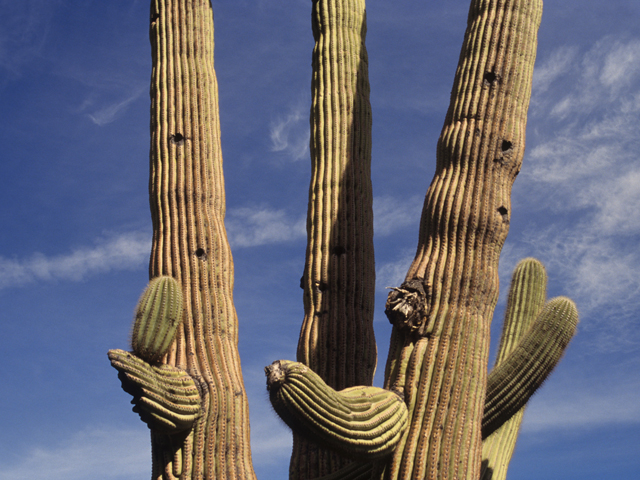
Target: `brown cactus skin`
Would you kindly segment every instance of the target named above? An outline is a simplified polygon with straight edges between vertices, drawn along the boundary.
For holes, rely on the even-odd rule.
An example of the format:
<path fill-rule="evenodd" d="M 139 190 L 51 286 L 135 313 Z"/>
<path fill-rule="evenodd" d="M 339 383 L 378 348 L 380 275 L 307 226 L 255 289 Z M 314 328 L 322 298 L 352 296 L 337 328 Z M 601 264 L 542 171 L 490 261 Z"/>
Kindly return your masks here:
<path fill-rule="evenodd" d="M 255 479 L 250 456 L 249 413 L 237 348 L 238 336 L 237 319 L 232 297 L 233 281 L 233 263 L 224 225 L 225 203 L 216 78 L 213 61 L 213 15 L 210 0 L 152 0 L 150 31 L 153 65 L 151 89 L 150 201 L 153 226 L 153 240 L 149 276 L 169 275 L 177 278 L 183 287 L 185 320 L 165 362 L 184 370 L 194 379 L 200 390 L 202 399 L 202 415 L 189 435 L 179 441 L 152 430 L 153 479 Z"/>
<path fill-rule="evenodd" d="M 369 100 L 368 63 L 365 45 L 366 24 L 364 0 L 313 0 L 312 24 L 314 37 L 310 147 L 312 166 L 307 223 L 308 243 L 303 280 L 305 315 L 298 345 L 297 360 L 311 368 L 330 386 L 336 390 L 358 385 L 372 385 L 377 356 L 373 327 L 375 280 L 371 175 L 371 110 Z M 347 460 L 294 434 L 294 447 L 290 467 L 290 479 L 306 480 L 329 474 L 347 464 Z"/>
<path fill-rule="evenodd" d="M 433 479 L 478 479 L 480 474 L 481 454 L 481 421 L 483 413 L 491 317 L 498 295 L 498 258 L 509 228 L 511 187 L 521 165 L 525 144 L 526 119 L 542 4 L 541 0 L 472 0 L 467 29 L 453 87 L 450 106 L 438 144 L 436 174 L 428 191 L 422 215 L 417 254 L 406 276 L 406 281 L 420 279 L 426 289 L 426 336 L 415 336 L 398 320 L 394 325 L 385 377 L 385 388 L 403 390 L 410 413 L 410 427 L 388 466 L 376 474 L 388 479 L 428 478 Z"/>

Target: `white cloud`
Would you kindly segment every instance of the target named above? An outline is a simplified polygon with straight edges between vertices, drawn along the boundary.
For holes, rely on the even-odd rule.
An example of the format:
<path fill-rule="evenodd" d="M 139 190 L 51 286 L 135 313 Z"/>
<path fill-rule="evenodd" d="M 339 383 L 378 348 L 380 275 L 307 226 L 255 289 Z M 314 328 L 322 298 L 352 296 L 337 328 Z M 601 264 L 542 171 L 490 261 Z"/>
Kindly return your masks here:
<path fill-rule="evenodd" d="M 3 13 L 0 17 L 0 66 L 14 76 L 20 76 L 22 67 L 40 56 L 47 39 L 51 20 L 55 8 L 59 2 L 47 0 L 23 0 L 19 2 L 4 1 L 0 2 L 0 7 Z"/>
<path fill-rule="evenodd" d="M 545 216 L 543 221 L 532 217 L 531 225 L 516 241 L 512 254 L 522 253 L 538 257 L 547 265 L 551 279 L 563 283 L 566 293 L 576 300 L 582 314 L 601 329 L 601 335 L 626 322 L 625 317 L 640 306 L 640 283 L 636 274 L 640 269 L 640 252 L 637 247 L 640 240 L 640 170 L 637 157 L 640 150 L 640 60 L 640 40 L 634 39 L 623 42 L 609 36 L 593 45 L 592 49 L 579 56 L 574 49 L 559 48 L 543 66 L 534 94 L 535 104 L 529 125 L 539 125 L 546 133 L 536 138 L 545 138 L 528 152 L 523 171 L 514 188 L 514 203 L 519 203 L 523 209 L 536 211 Z M 629 329 L 628 339 L 640 344 L 640 334 L 631 334 Z M 591 313 L 602 312 L 606 306 L 606 318 Z"/>
<path fill-rule="evenodd" d="M 62 280 L 81 280 L 89 275 L 106 272 L 112 270 L 138 268 L 148 260 L 149 256 L 151 241 L 148 235 L 140 232 L 130 232 L 109 238 L 99 240 L 94 247 L 81 247 L 68 254 L 52 256 L 48 257 L 40 253 L 34 253 L 30 258 L 21 260 L 0 257 L 0 289 L 13 286 L 18 286 L 37 281 Z"/>
<path fill-rule="evenodd" d="M 117 119 L 119 115 L 123 113 L 129 105 L 140 97 L 144 91 L 146 91 L 148 87 L 142 87 L 144 88 L 139 88 L 133 93 L 126 98 L 122 100 L 102 107 L 94 112 L 86 115 L 97 125 L 102 126 L 112 122 Z M 87 104 L 83 105 L 86 107 Z"/>
<path fill-rule="evenodd" d="M 275 152 L 282 152 L 295 161 L 303 159 L 308 156 L 309 146 L 309 117 L 302 105 L 298 105 L 288 114 L 271 123 L 270 130 L 271 150 Z"/>
<path fill-rule="evenodd" d="M 245 207 L 232 209 L 227 214 L 225 222 L 230 243 L 233 248 L 242 247 L 249 247 L 291 241 L 306 237 L 306 217 L 292 218 L 283 210 L 275 210 L 264 206 L 259 207 Z"/>
<path fill-rule="evenodd" d="M 396 230 L 409 226 L 413 227 L 414 231 L 418 231 L 423 202 L 424 198 L 418 195 L 415 195 L 407 199 L 399 200 L 390 196 L 374 197 L 373 201 L 374 221 L 374 229 L 375 235 L 380 235 L 384 236 L 392 234 Z"/>
<path fill-rule="evenodd" d="M 54 445 L 44 445 L 34 446 L 18 457 L 5 455 L 0 465 L 0 480 L 28 479 L 33 480 L 49 480 L 53 479 L 80 480 L 90 479 L 101 480 L 117 480 L 134 477 L 139 478 L 150 474 L 150 464 L 151 458 L 149 432 L 141 429 L 118 429 L 111 427 L 92 427 L 79 432 L 66 439 L 62 439 Z"/>
<path fill-rule="evenodd" d="M 376 268 L 376 290 L 381 292 L 386 291 L 388 287 L 398 287 L 403 283 L 408 270 L 415 256 L 415 251 L 405 250 L 397 260 L 379 264 Z"/>
<path fill-rule="evenodd" d="M 572 428 L 594 428 L 611 424 L 627 425 L 640 423 L 640 404 L 637 400 L 640 394 L 640 385 L 623 380 L 615 375 L 617 382 L 610 382 L 605 379 L 600 379 L 587 385 L 568 385 L 564 384 L 562 389 L 554 391 L 541 391 L 540 395 L 533 398 L 525 413 L 522 427 L 524 433 L 560 430 L 566 430 Z M 603 382 L 608 385 L 605 389 Z"/>

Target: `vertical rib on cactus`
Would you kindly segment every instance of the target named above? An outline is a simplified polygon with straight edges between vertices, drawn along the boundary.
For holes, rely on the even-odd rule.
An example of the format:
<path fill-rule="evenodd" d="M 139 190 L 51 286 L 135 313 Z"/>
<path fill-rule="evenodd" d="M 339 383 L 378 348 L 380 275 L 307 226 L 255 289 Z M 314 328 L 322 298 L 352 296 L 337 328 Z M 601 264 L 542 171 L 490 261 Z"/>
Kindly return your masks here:
<path fill-rule="evenodd" d="M 150 268 L 150 276 L 166 275 L 178 278 L 183 288 L 185 320 L 166 362 L 188 372 L 199 386 L 202 398 L 202 416 L 186 439 L 180 441 L 152 431 L 153 479 L 223 478 L 244 480 L 255 477 L 250 459 L 248 407 L 237 348 L 238 334 L 236 312 L 232 301 L 233 264 L 224 226 L 225 202 L 217 95 L 217 85 L 213 60 L 213 17 L 210 0 L 152 0 L 150 34 L 153 64 L 151 95 L 150 201 L 153 224 L 153 241 Z"/>
<path fill-rule="evenodd" d="M 312 167 L 307 224 L 308 242 L 303 280 L 305 316 L 298 346 L 297 360 L 312 368 L 328 385 L 337 390 L 356 385 L 371 385 L 376 364 L 376 348 L 373 330 L 374 284 L 372 197 L 370 174 L 371 144 L 371 117 L 366 49 L 364 43 L 366 28 L 364 0 L 314 0 L 312 19 L 314 37 L 310 150 Z M 294 434 L 294 448 L 290 470 L 290 478 L 309 479 L 331 473 L 345 464 L 343 460 Z"/>
<path fill-rule="evenodd" d="M 519 343 L 544 305 L 546 298 L 547 276 L 543 265 L 535 259 L 529 257 L 519 262 L 512 276 L 500 343 L 495 363 L 496 367 L 501 364 Z M 483 441 L 481 480 L 504 480 L 513 453 L 524 412 L 524 408 L 515 414 L 497 430 Z"/>
<path fill-rule="evenodd" d="M 421 279 L 427 293 L 425 312 L 428 333 L 423 338 L 405 330 L 401 321 L 395 321 L 385 381 L 386 388 L 402 388 L 410 413 L 410 426 L 385 473 L 385 478 L 477 479 L 480 473 L 481 451 L 480 423 L 484 406 L 490 323 L 498 294 L 498 258 L 509 228 L 511 186 L 520 168 L 525 145 L 526 115 L 530 97 L 531 82 L 542 4 L 541 0 L 474 0 L 471 4 L 466 33 L 453 87 L 450 106 L 438 144 L 436 171 L 423 208 L 417 254 L 406 276 L 407 281 Z"/>

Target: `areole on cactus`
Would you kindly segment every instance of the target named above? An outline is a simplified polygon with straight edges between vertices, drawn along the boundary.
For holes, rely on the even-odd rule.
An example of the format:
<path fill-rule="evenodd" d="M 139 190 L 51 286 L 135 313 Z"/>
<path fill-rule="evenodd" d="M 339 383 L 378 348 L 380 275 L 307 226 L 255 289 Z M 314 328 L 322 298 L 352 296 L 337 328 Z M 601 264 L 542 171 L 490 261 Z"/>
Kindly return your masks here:
<path fill-rule="evenodd" d="M 406 479 L 504 478 L 524 405 L 560 359 L 575 330 L 577 311 L 572 301 L 562 297 L 545 304 L 546 275 L 541 263 L 527 258 L 515 271 L 496 368 L 487 376 L 490 321 L 498 298 L 498 259 L 509 228 L 511 187 L 523 163 L 526 123 L 542 0 L 473 0 L 448 111 L 438 144 L 436 172 L 424 202 L 416 255 L 402 285 L 391 290 L 385 310 L 393 327 L 382 389 L 372 385 L 377 353 L 373 330 L 375 280 L 371 175 L 371 132 L 365 0 L 312 0 L 313 61 L 310 152 L 312 164 L 307 221 L 308 242 L 302 282 L 305 312 L 295 361 L 279 360 L 266 369 L 270 399 L 277 414 L 293 429 L 294 443 L 288 477 L 299 480 Z M 154 231 L 150 269 L 151 284 L 140 303 L 132 335 L 133 352 L 112 349 L 108 355 L 137 411 L 151 430 L 154 479 L 254 479 L 250 453 L 248 409 L 237 347 L 237 320 L 232 298 L 233 264 L 224 226 L 225 199 L 213 50 L 213 17 L 210 0 L 152 0 L 150 30 L 152 49 L 150 200 Z"/>

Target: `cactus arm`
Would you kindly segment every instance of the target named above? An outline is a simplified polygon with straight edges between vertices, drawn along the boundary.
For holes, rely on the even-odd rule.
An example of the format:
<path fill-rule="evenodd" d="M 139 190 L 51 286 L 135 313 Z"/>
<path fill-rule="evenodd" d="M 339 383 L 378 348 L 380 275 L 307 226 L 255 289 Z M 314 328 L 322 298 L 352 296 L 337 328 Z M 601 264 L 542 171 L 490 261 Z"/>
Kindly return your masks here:
<path fill-rule="evenodd" d="M 312 25 L 315 44 L 312 56 L 311 156 L 311 177 L 307 221 L 308 238 L 304 271 L 301 284 L 304 291 L 304 316 L 297 351 L 297 359 L 318 373 L 327 384 L 337 390 L 357 385 L 371 385 L 376 366 L 377 356 L 373 326 L 375 268 L 373 246 L 373 223 L 371 175 L 371 109 L 369 101 L 368 62 L 365 45 L 366 19 L 364 0 L 312 0 Z M 350 462 L 333 452 L 327 452 L 295 433 L 290 468 L 290 479 L 306 480 L 329 474 Z"/>
<path fill-rule="evenodd" d="M 384 473 L 387 479 L 431 478 L 446 479 L 477 479 L 480 473 L 481 455 L 481 422 L 484 406 L 490 323 L 498 292 L 498 258 L 509 228 L 511 186 L 520 169 L 525 146 L 526 115 L 530 97 L 532 75 L 542 4 L 541 0 L 473 0 L 470 7 L 468 24 L 452 91 L 450 105 L 437 148 L 436 172 L 425 200 L 416 255 L 404 281 L 422 280 L 426 292 L 431 287 L 424 309 L 428 318 L 421 322 L 428 327 L 422 336 L 406 329 L 405 322 L 394 320 L 392 338 L 401 344 L 390 347 L 396 358 L 387 362 L 384 387 L 402 386 L 410 417 L 410 425 Z M 410 358 L 403 369 L 400 356 Z"/>
<path fill-rule="evenodd" d="M 575 333 L 578 321 L 578 312 L 574 302 L 565 297 L 557 297 L 547 303 L 522 339 L 506 358 L 493 369 L 488 379 L 485 408 L 482 424 L 483 438 L 487 438 L 517 412 L 525 406 L 530 397 L 534 394 L 558 363 Z"/>
<path fill-rule="evenodd" d="M 400 439 L 407 424 L 408 415 L 406 406 L 400 397 L 393 392 L 372 386 L 358 386 L 336 391 L 326 384 L 319 376 L 302 363 L 280 360 L 265 368 L 270 399 L 275 411 L 292 430 L 326 447 L 339 451 L 343 455 L 352 459 L 372 461 L 388 455 Z"/>
<path fill-rule="evenodd" d="M 133 396 L 134 409 L 151 429 L 167 434 L 175 434 L 191 429 L 201 414 L 200 395 L 194 380 L 185 372 L 177 368 L 162 364 L 158 365 L 151 365 L 131 353 L 120 350 L 110 350 L 108 355 L 112 365 L 119 371 L 123 389 Z"/>
<path fill-rule="evenodd" d="M 131 344 L 133 351 L 136 355 L 150 363 L 158 362 L 168 351 L 175 338 L 177 331 L 183 320 L 183 314 L 182 295 L 180 285 L 174 278 L 166 276 L 160 276 L 152 279 L 140 298 L 136 311 L 131 338 Z"/>
<path fill-rule="evenodd" d="M 504 361 L 521 340 L 543 307 L 546 300 L 547 275 L 543 265 L 537 260 L 530 257 L 519 262 L 514 270 L 510 286 L 500 342 L 496 359 L 496 366 Z M 493 433 L 483 440 L 481 480 L 504 480 L 513 453 L 524 412 L 524 408 L 515 414 Z"/>

